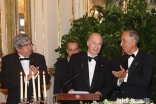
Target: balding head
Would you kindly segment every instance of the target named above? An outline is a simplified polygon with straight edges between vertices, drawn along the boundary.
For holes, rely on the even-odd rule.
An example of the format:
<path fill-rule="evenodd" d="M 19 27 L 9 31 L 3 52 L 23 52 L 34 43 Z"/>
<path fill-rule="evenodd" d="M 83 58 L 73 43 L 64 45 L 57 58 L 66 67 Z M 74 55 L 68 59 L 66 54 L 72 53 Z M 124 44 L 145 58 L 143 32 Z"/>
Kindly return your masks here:
<path fill-rule="evenodd" d="M 102 36 L 100 35 L 102 34 L 96 33 L 91 33 L 88 39 L 87 44 L 88 48 L 88 52 L 93 58 L 95 55 L 99 55 L 97 54 L 99 53 L 102 46 L 103 40 Z"/>

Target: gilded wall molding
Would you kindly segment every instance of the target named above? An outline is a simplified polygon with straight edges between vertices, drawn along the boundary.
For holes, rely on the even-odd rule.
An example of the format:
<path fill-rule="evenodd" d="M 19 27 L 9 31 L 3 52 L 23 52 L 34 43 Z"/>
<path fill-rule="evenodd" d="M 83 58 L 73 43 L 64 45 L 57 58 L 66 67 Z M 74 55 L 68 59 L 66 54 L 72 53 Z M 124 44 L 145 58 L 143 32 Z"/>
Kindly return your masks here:
<path fill-rule="evenodd" d="M 16 35 L 20 33 L 19 28 L 20 30 L 20 28 L 19 24 L 20 26 L 19 20 L 20 22 L 19 14 L 20 14 L 18 10 L 19 10 L 19 6 L 18 4 L 20 0 L 6 0 L 4 1 L 5 7 L 5 33 L 6 33 L 5 35 L 6 47 L 7 45 L 6 50 L 6 54 L 13 53 L 14 51 L 13 40 Z M 31 37 L 32 36 L 31 33 L 31 19 L 30 0 L 23 0 L 24 5 L 23 9 L 24 7 L 24 25 L 25 23 L 24 27 L 24 31 L 27 35 Z"/>
<path fill-rule="evenodd" d="M 16 29 L 15 16 L 15 4 L 16 0 L 5 0 L 5 12 L 6 10 L 5 15 L 5 22 L 6 26 L 5 24 L 6 34 L 6 42 L 7 48 L 6 49 L 7 55 L 9 53 L 13 53 L 14 51 L 14 49 L 12 41 L 16 34 L 16 30 L 15 27 Z"/>
<path fill-rule="evenodd" d="M 24 2 L 24 9 L 26 10 L 24 10 L 25 24 L 25 33 L 30 37 L 32 37 L 31 22 L 31 7 L 30 0 L 24 0 L 25 4 Z"/>
<path fill-rule="evenodd" d="M 57 18 L 58 22 L 58 46 L 62 47 L 61 46 L 61 29 L 60 16 L 60 0 L 58 0 L 58 9 L 57 7 L 58 11 L 58 20 Z"/>
<path fill-rule="evenodd" d="M 34 0 L 34 5 L 33 3 L 34 9 L 33 7 L 34 11 L 34 34 L 35 40 L 34 38 L 35 42 L 35 44 L 34 42 L 35 46 L 34 51 L 36 52 L 38 44 L 37 46 L 37 35 L 36 22 L 36 0 Z"/>
<path fill-rule="evenodd" d="M 3 54 L 2 49 L 2 9 L 0 5 L 0 55 L 1 58 Z M 2 4 L 1 0 L 0 1 L 0 4 L 1 6 Z"/>
<path fill-rule="evenodd" d="M 1 23 L 2 16 L 1 13 L 2 15 L 2 10 L 1 6 L 2 4 L 1 0 L 0 1 L 0 35 L 2 32 L 2 21 Z"/>
<path fill-rule="evenodd" d="M 72 0 L 72 22 L 74 19 L 74 0 Z"/>
<path fill-rule="evenodd" d="M 42 36 L 43 34 L 42 38 L 43 36 L 43 42 L 42 40 L 43 46 L 43 55 L 45 55 L 45 25 L 44 12 L 44 0 L 42 0 Z"/>

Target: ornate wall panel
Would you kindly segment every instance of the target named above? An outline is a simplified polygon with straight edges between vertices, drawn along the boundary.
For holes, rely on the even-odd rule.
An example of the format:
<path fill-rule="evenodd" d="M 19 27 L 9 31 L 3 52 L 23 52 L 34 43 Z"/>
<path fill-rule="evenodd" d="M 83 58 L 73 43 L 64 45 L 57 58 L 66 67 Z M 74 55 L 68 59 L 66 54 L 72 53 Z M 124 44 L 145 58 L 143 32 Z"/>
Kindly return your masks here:
<path fill-rule="evenodd" d="M 5 0 L 5 12 L 6 10 L 5 15 L 5 20 L 6 26 L 5 24 L 6 34 L 6 42 L 7 46 L 6 50 L 8 50 L 5 52 L 10 53 L 14 52 L 13 47 L 12 41 L 14 37 L 16 35 L 16 31 L 15 27 L 16 29 L 15 14 L 15 6 L 16 0 Z"/>
<path fill-rule="evenodd" d="M 3 36 L 2 37 L 3 41 L 2 39 L 2 45 L 3 43 L 2 47 L 4 52 L 4 55 L 10 53 L 14 52 L 13 39 L 16 35 L 20 33 L 20 30 L 22 26 L 20 26 L 20 21 L 21 17 L 23 18 L 24 18 L 23 24 L 24 23 L 23 29 L 24 33 L 25 33 L 31 37 L 31 24 L 30 17 L 31 19 L 30 10 L 30 0 L 1 0 L 2 2 L 1 4 L 3 14 L 1 17 L 2 17 L 2 21 L 6 22 L 5 23 L 1 23 L 3 29 L 1 29 L 1 32 Z M 18 4 L 22 2 L 21 1 L 23 1 L 22 4 L 23 2 L 23 11 L 21 12 L 22 9 L 19 7 L 22 5 Z M 6 46 L 8 47 L 3 47 Z M 23 17 L 22 16 L 23 14 Z"/>

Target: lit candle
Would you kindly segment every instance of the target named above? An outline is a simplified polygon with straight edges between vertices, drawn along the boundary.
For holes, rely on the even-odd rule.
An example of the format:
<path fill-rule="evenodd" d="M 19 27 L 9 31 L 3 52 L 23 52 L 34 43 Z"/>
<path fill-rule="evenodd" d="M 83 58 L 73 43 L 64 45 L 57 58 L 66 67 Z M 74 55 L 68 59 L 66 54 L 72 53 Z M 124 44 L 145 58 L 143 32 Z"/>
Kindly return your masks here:
<path fill-rule="evenodd" d="M 22 72 L 19 74 L 21 74 L 20 79 L 20 90 L 21 94 L 20 95 L 20 99 L 23 99 L 23 81 Z"/>
<path fill-rule="evenodd" d="M 25 98 L 27 98 L 27 74 L 25 77 Z"/>
<path fill-rule="evenodd" d="M 43 70 L 43 81 L 44 93 L 44 97 L 48 97 L 46 95 L 46 85 L 45 78 L 45 74 Z"/>
<path fill-rule="evenodd" d="M 41 97 L 40 90 L 40 79 L 39 70 L 38 72 L 38 97 Z"/>
<path fill-rule="evenodd" d="M 36 91 L 35 84 L 34 73 L 32 71 L 32 77 L 33 89 L 33 96 L 35 100 L 36 98 Z"/>

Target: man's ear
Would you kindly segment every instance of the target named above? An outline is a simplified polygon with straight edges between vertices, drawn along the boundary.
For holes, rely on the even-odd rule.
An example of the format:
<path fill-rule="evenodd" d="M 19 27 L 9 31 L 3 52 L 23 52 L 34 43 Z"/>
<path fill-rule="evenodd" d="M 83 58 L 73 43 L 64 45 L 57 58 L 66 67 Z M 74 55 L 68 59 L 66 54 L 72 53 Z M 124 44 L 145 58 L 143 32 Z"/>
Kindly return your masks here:
<path fill-rule="evenodd" d="M 68 49 L 66 49 L 66 53 L 68 53 Z"/>
<path fill-rule="evenodd" d="M 16 52 L 20 52 L 20 48 L 16 47 L 14 48 L 18 51 Z"/>
<path fill-rule="evenodd" d="M 136 44 L 136 40 L 134 38 L 132 41 L 132 45 L 135 45 Z"/>
<path fill-rule="evenodd" d="M 89 41 L 87 41 L 87 46 L 89 46 Z"/>

